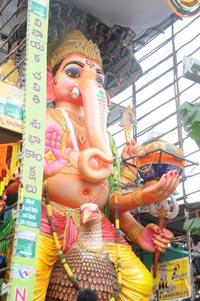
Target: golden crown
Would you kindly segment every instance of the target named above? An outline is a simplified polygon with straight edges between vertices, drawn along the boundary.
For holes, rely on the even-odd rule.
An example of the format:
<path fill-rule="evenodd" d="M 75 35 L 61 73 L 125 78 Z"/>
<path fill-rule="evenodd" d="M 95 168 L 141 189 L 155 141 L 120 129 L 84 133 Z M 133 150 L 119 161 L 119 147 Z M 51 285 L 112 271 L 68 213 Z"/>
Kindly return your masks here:
<path fill-rule="evenodd" d="M 61 61 L 66 56 L 73 53 L 78 53 L 82 54 L 90 59 L 95 60 L 102 68 L 102 61 L 101 57 L 100 52 L 96 44 L 93 44 L 92 40 L 87 40 L 87 38 L 78 30 L 73 30 L 68 33 L 67 33 L 58 46 L 55 50 L 52 50 L 50 45 L 48 52 L 49 53 L 48 58 L 48 67 L 53 68 L 57 62 Z"/>

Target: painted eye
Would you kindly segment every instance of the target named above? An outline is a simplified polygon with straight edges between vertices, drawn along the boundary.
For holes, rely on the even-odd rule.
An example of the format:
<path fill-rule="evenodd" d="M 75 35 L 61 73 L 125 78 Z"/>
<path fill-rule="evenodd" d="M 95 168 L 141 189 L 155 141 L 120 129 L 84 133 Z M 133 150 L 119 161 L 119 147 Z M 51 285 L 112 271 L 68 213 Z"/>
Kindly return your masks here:
<path fill-rule="evenodd" d="M 104 77 L 102 76 L 98 76 L 96 79 L 97 83 L 102 85 L 103 87 L 104 81 Z"/>
<path fill-rule="evenodd" d="M 80 76 L 80 71 L 78 69 L 74 68 L 69 68 L 64 70 L 65 74 L 67 74 L 69 77 L 74 78 L 79 78 Z"/>

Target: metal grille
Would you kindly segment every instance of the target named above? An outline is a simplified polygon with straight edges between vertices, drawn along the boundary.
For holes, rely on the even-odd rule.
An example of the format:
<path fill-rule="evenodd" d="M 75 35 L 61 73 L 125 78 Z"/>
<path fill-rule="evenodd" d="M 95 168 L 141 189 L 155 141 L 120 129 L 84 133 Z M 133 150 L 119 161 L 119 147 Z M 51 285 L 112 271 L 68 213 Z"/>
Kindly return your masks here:
<path fill-rule="evenodd" d="M 0 29 L 1 34 L 0 55 L 0 63 L 1 69 L 0 76 L 1 80 L 13 84 L 13 82 L 17 87 L 22 88 L 25 86 L 25 74 L 24 70 L 25 60 L 26 36 L 26 29 L 27 11 L 27 7 L 26 0 L 2 0 L 0 6 L 0 14 L 1 18 Z M 12 66 L 12 62 L 14 63 Z"/>
<path fill-rule="evenodd" d="M 143 71 L 143 75 L 135 84 L 120 95 L 112 99 L 112 106 L 110 112 L 110 118 L 109 129 L 116 139 L 119 151 L 123 148 L 125 140 L 123 129 L 118 126 L 121 111 L 130 104 L 137 115 L 137 126 L 133 134 L 134 138 L 141 144 L 146 143 L 152 139 L 158 137 L 182 148 L 186 159 L 186 164 L 185 171 L 181 178 L 181 182 L 177 190 L 178 194 L 176 197 L 179 203 L 183 205 L 185 209 L 190 208 L 189 212 L 181 211 L 182 216 L 179 216 L 170 222 L 170 226 L 176 235 L 180 235 L 184 232 L 182 228 L 185 218 L 190 214 L 199 209 L 200 194 L 199 185 L 199 175 L 200 171 L 199 162 L 199 149 L 193 140 L 186 135 L 182 127 L 179 114 L 180 106 L 184 101 L 194 102 L 198 102 L 200 98 L 199 93 L 199 83 L 185 78 L 183 75 L 183 60 L 184 56 L 200 58 L 200 35 L 197 29 L 199 24 L 200 16 L 182 20 L 181 19 L 174 22 L 172 18 L 170 24 L 164 28 L 163 27 L 166 22 L 155 28 L 150 36 L 142 36 L 135 41 L 135 55 L 142 67 Z M 114 116 L 119 116 L 115 120 Z"/>

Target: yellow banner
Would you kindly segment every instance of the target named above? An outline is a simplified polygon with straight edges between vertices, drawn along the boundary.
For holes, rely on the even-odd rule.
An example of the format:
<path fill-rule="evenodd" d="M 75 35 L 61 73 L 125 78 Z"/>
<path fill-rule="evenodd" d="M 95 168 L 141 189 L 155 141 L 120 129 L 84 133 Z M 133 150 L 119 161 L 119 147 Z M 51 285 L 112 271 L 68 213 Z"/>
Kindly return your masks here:
<path fill-rule="evenodd" d="M 171 261 L 165 262 L 158 265 L 157 277 L 152 281 L 154 281 L 153 294 L 151 300 L 172 300 L 190 297 L 191 293 L 190 288 L 190 281 L 189 262 L 188 257 L 178 259 Z"/>

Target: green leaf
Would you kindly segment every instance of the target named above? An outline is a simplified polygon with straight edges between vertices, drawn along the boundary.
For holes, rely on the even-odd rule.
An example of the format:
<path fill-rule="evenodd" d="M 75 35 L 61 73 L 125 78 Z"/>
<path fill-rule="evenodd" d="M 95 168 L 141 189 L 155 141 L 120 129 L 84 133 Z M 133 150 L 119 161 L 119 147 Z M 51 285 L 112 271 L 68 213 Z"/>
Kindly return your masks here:
<path fill-rule="evenodd" d="M 200 233 L 200 218 L 195 218 L 191 219 L 185 222 L 183 226 L 183 229 L 186 231 L 190 231 L 192 233 Z"/>
<path fill-rule="evenodd" d="M 200 148 L 200 103 L 196 103 L 194 104 L 187 102 L 185 102 L 181 105 L 180 110 L 180 118 L 182 122 L 184 129 L 190 138 L 194 140 L 199 148 Z"/>

